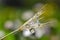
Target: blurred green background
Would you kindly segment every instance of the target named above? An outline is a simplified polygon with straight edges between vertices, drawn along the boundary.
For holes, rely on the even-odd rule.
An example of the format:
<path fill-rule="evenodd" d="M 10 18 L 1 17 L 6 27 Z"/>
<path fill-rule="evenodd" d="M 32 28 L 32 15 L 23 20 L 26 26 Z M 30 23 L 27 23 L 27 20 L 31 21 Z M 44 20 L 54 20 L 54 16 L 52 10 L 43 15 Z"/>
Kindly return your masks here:
<path fill-rule="evenodd" d="M 45 14 L 40 17 L 45 17 L 39 21 L 43 22 L 49 21 L 50 18 L 51 20 L 51 18 L 56 20 L 57 22 L 57 24 L 55 26 L 51 27 L 50 26 L 50 31 L 49 35 L 44 35 L 40 38 L 35 38 L 31 36 L 33 38 L 28 37 L 24 37 L 22 34 L 22 32 L 17 32 L 14 34 L 12 34 L 5 38 L 4 40 L 60 40 L 59 37 L 60 39 L 60 0 L 0 0 L 0 35 L 1 33 L 0 38 L 4 36 L 5 35 L 6 35 L 19 27 L 16 26 L 20 26 L 33 16 L 36 12 L 38 12 L 41 7 L 46 4 L 47 4 L 49 5 L 45 8 L 44 9 L 49 12 L 45 12 Z M 45 9 L 48 8 L 48 10 Z"/>

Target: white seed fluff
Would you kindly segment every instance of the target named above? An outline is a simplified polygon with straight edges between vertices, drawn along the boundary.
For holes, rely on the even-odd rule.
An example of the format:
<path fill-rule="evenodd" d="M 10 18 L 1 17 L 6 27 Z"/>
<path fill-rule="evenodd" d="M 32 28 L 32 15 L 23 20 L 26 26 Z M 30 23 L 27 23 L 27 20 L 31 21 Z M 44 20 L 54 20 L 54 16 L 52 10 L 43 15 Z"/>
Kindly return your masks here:
<path fill-rule="evenodd" d="M 37 38 L 41 38 L 44 34 L 44 31 L 41 29 L 38 28 L 34 31 L 36 31 L 35 34 L 35 35 Z"/>
<path fill-rule="evenodd" d="M 35 6 L 37 8 L 43 4 L 41 3 L 36 3 Z"/>
<path fill-rule="evenodd" d="M 41 3 L 36 3 L 33 8 L 34 8 L 37 10 L 35 11 L 39 11 L 43 4 Z"/>
<path fill-rule="evenodd" d="M 22 15 L 22 19 L 25 20 L 27 20 L 31 18 L 34 14 L 34 12 L 30 10 L 29 11 L 25 11 Z"/>
<path fill-rule="evenodd" d="M 30 27 L 35 28 L 37 28 L 40 24 L 39 20 L 35 21 L 32 21 L 29 23 Z"/>
<path fill-rule="evenodd" d="M 14 22 L 14 24 L 12 29 L 14 29 L 14 30 L 18 28 L 22 25 L 22 22 L 18 19 L 17 18 Z"/>
<path fill-rule="evenodd" d="M 31 31 L 30 33 L 29 29 L 27 29 L 23 31 L 23 36 L 25 37 L 29 37 L 31 35 Z"/>
<path fill-rule="evenodd" d="M 10 29 L 13 28 L 13 22 L 9 20 L 7 21 L 6 21 L 4 25 L 6 29 Z"/>
<path fill-rule="evenodd" d="M 0 38 L 2 38 L 5 34 L 5 32 L 1 30 L 0 31 Z"/>

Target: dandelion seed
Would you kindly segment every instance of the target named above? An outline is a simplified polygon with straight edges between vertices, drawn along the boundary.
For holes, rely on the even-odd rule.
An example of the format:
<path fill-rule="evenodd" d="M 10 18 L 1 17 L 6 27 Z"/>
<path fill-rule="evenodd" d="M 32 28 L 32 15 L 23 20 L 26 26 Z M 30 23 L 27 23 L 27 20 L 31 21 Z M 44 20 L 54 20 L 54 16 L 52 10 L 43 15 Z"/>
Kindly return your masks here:
<path fill-rule="evenodd" d="M 36 28 L 35 31 L 35 35 L 37 38 L 41 38 L 44 34 L 44 30 L 40 29 L 41 28 Z"/>
<path fill-rule="evenodd" d="M 23 30 L 23 36 L 28 37 L 31 35 L 31 31 L 30 33 L 29 29 L 25 29 L 27 30 Z"/>
<path fill-rule="evenodd" d="M 17 18 L 14 22 L 13 28 L 11 29 L 15 29 L 14 30 L 18 28 L 20 28 L 18 27 L 22 25 L 22 22 L 18 19 Z"/>
<path fill-rule="evenodd" d="M 34 14 L 34 12 L 29 10 L 30 11 L 25 11 L 22 15 L 22 19 L 25 20 L 27 20 L 31 18 Z"/>
<path fill-rule="evenodd" d="M 1 40 L 10 35 L 20 30 L 21 31 L 24 29 L 22 28 L 26 26 L 24 25 L 26 25 L 37 17 L 35 16 L 39 16 L 38 17 L 42 15 L 44 12 L 43 12 L 40 14 L 39 12 L 36 14 L 30 19 L 26 22 L 19 28 L 13 31 L 0 39 Z M 40 11 L 44 11 L 43 8 L 45 8 L 47 4 L 43 6 Z M 30 34 L 29 30 L 28 33 L 29 34 Z M 27 32 L 26 33 L 27 35 Z"/>
<path fill-rule="evenodd" d="M 10 29 L 13 28 L 13 22 L 9 20 L 7 21 L 6 21 L 4 25 L 6 29 Z"/>

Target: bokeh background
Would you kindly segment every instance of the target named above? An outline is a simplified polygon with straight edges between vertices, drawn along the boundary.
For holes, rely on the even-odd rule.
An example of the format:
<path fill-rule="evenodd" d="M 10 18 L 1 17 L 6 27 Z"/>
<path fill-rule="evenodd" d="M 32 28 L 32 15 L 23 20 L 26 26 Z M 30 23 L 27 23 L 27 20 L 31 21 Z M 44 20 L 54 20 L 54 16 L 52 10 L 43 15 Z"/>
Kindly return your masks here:
<path fill-rule="evenodd" d="M 53 21 L 52 22 L 55 22 L 56 24 L 52 23 L 50 27 L 49 26 L 47 26 L 48 27 L 46 30 L 46 31 L 49 31 L 45 35 L 43 34 L 44 31 L 42 31 L 40 30 L 41 31 L 40 34 L 37 34 L 37 35 L 42 35 L 42 36 L 37 36 L 36 38 L 35 36 L 26 37 L 22 34 L 22 32 L 19 31 L 13 34 L 12 34 L 5 38 L 4 40 L 60 40 L 60 0 L 0 0 L 0 38 L 3 37 L 4 35 L 6 35 L 11 32 L 20 27 L 19 26 L 23 25 L 23 23 L 25 23 L 28 19 L 30 19 L 31 17 L 34 16 L 34 14 L 41 10 L 39 9 L 46 4 L 48 5 L 44 9 L 45 9 L 45 11 L 47 11 L 47 12 L 45 12 L 41 17 L 45 17 L 43 19 L 40 20 L 41 23 L 43 23 L 49 21 L 49 19 L 52 19 Z M 46 8 L 49 10 L 46 10 Z M 44 12 L 44 11 L 43 11 Z M 39 30 L 38 30 L 39 31 Z M 38 33 L 39 33 L 39 32 Z"/>

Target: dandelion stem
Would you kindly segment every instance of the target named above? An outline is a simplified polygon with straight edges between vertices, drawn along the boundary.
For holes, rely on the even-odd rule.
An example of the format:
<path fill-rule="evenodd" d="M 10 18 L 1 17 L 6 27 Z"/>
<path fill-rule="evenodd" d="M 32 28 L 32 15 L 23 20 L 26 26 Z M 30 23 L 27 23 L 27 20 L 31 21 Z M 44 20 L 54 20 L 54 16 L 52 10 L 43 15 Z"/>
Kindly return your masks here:
<path fill-rule="evenodd" d="M 0 40 L 2 40 L 8 36 L 20 30 L 21 31 L 24 29 L 25 25 L 29 23 L 31 21 L 35 19 L 44 14 L 44 10 L 43 10 L 46 6 L 48 4 L 45 4 L 39 11 L 38 13 L 37 13 L 30 19 L 17 29 L 6 35 L 1 38 Z"/>

